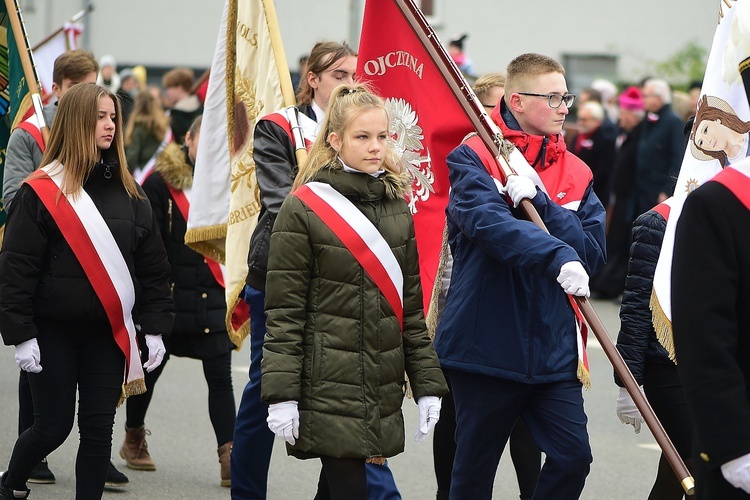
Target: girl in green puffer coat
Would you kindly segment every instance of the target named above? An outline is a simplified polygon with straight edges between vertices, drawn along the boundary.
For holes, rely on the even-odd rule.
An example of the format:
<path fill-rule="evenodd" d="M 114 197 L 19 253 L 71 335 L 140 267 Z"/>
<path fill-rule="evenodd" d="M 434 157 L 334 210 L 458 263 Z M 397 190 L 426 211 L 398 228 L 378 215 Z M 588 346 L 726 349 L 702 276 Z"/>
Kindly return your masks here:
<path fill-rule="evenodd" d="M 365 462 L 380 462 L 404 450 L 404 424 L 401 409 L 407 373 L 421 416 L 415 439 L 422 441 L 439 419 L 440 399 L 448 390 L 424 324 L 414 227 L 405 197 L 410 185 L 409 173 L 403 172 L 389 141 L 388 115 L 382 100 L 362 85 L 341 85 L 333 91 L 324 123 L 305 165 L 300 170 L 291 195 L 284 201 L 273 229 L 266 285 L 267 330 L 262 361 L 262 399 L 269 403 L 268 428 L 287 441 L 289 453 L 299 458 L 321 458 L 322 466 L 320 490 L 335 498 L 367 498 Z"/>

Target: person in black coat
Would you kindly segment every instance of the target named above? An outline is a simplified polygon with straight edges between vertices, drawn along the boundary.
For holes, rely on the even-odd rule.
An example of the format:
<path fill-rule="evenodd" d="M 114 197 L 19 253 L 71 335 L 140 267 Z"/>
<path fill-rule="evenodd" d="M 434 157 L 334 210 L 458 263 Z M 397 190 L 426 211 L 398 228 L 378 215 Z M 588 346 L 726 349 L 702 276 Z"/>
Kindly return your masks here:
<path fill-rule="evenodd" d="M 615 164 L 612 172 L 610 198 L 608 209 L 607 234 L 607 262 L 602 270 L 591 278 L 592 297 L 602 299 L 612 299 L 618 297 L 623 291 L 628 264 L 632 225 L 635 218 L 641 213 L 635 213 L 634 193 L 637 152 L 645 115 L 641 93 L 637 87 L 630 87 L 620 94 L 618 101 L 620 109 L 619 122 L 621 133 L 616 142 Z"/>
<path fill-rule="evenodd" d="M 185 138 L 185 147 L 172 143 L 159 155 L 152 174 L 145 180 L 143 188 L 153 208 L 172 269 L 171 280 L 176 311 L 173 333 L 167 345 L 167 356 L 172 355 L 201 359 L 209 393 L 209 414 L 216 438 L 221 468 L 221 484 L 226 487 L 230 486 L 229 454 L 232 446 L 236 410 L 231 375 L 231 350 L 235 347 L 229 339 L 226 328 L 226 307 L 225 290 L 218 263 L 208 261 L 200 254 L 185 245 L 184 238 L 187 227 L 184 203 L 189 203 L 185 193 L 192 185 L 194 164 L 200 133 L 201 117 L 194 121 Z M 163 366 L 146 376 L 147 393 L 129 400 L 127 406 L 126 436 L 120 452 L 130 468 L 138 470 L 155 470 L 156 466 L 149 453 L 145 437 L 147 433 L 144 422 L 155 384 L 163 370 Z"/>
<path fill-rule="evenodd" d="M 594 182 L 593 187 L 597 196 L 605 208 L 609 206 L 611 183 L 611 177 L 615 164 L 615 143 L 617 136 L 617 131 L 603 126 L 605 115 L 604 109 L 600 103 L 595 101 L 587 101 L 579 107 L 577 120 L 579 127 L 579 131 L 573 139 L 571 150 L 592 170 Z"/>
<path fill-rule="evenodd" d="M 151 372 L 161 364 L 165 351 L 163 340 L 170 333 L 173 321 L 173 305 L 169 288 L 169 264 L 149 202 L 126 169 L 119 104 L 116 95 L 95 84 L 77 84 L 62 97 L 40 170 L 28 178 L 19 190 L 11 206 L 0 258 L 0 329 L 5 345 L 15 345 L 17 365 L 28 373 L 34 408 L 34 424 L 19 436 L 0 484 L 0 498 L 27 498 L 26 482 L 33 467 L 65 441 L 73 427 L 77 399 L 80 443 L 76 460 L 76 498 L 101 498 L 110 464 L 111 438 L 116 407 L 123 398 L 144 392 L 143 368 Z M 140 325 L 143 343 L 136 343 L 136 323 Z M 139 360 L 138 347 L 144 348 Z"/>
<path fill-rule="evenodd" d="M 726 168 L 687 197 L 676 228 L 671 277 L 672 317 L 678 369 L 695 426 L 694 467 L 697 499 L 750 499 L 750 358 L 750 267 L 748 263 L 750 246 L 750 159 Z"/>
<path fill-rule="evenodd" d="M 633 227 L 633 240 L 620 313 L 621 326 L 616 346 L 638 384 L 642 389 L 686 466 L 691 467 L 692 423 L 674 360 L 673 340 L 665 335 L 658 339 L 652 323 L 652 317 L 649 305 L 653 286 L 653 278 L 661 249 L 670 208 L 668 201 L 637 217 Z M 666 457 L 662 454 L 659 462 L 657 476 L 649 496 L 650 499 L 683 499 L 684 492 L 680 482 L 673 472 Z M 615 382 L 620 388 L 616 410 L 619 418 L 624 423 L 633 425 L 636 433 L 640 432 L 642 418 L 631 397 L 625 389 L 622 381 L 615 372 Z"/>

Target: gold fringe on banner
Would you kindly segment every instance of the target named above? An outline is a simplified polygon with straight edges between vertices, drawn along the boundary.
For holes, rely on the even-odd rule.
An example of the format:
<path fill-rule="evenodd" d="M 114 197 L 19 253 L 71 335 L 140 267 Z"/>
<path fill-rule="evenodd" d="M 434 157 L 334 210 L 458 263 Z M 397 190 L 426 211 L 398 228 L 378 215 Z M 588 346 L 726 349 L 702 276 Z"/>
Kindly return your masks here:
<path fill-rule="evenodd" d="M 237 305 L 242 299 L 240 298 L 242 291 L 244 288 L 244 283 L 242 283 L 232 292 L 232 297 L 234 297 L 233 303 L 228 304 L 226 316 L 225 320 L 228 334 L 231 341 L 236 346 L 236 350 L 240 350 L 243 343 L 249 334 L 250 330 L 250 321 L 248 320 L 235 330 L 232 321 L 233 313 Z"/>
<path fill-rule="evenodd" d="M 591 384 L 590 373 L 588 369 L 584 366 L 580 359 L 578 361 L 577 373 L 577 377 L 579 381 L 581 381 L 585 389 L 590 390 L 591 388 Z"/>
<path fill-rule="evenodd" d="M 667 351 L 670 360 L 677 364 L 676 357 L 673 334 L 672 323 L 663 310 L 659 302 L 654 290 L 652 290 L 650 301 L 650 308 L 652 312 L 652 322 L 658 341 Z"/>
<path fill-rule="evenodd" d="M 195 251 L 220 263 L 225 265 L 225 251 L 216 243 L 223 243 L 226 236 L 227 226 L 223 224 L 218 225 L 203 227 L 195 229 L 191 229 L 187 231 L 184 238 L 185 244 Z"/>
<path fill-rule="evenodd" d="M 441 250 L 437 272 L 434 282 L 427 314 L 425 318 L 429 336 L 433 341 L 437 329 L 439 317 L 438 304 L 440 294 L 442 290 L 442 277 L 446 268 L 449 256 L 447 223 L 445 223 L 443 232 Z"/>

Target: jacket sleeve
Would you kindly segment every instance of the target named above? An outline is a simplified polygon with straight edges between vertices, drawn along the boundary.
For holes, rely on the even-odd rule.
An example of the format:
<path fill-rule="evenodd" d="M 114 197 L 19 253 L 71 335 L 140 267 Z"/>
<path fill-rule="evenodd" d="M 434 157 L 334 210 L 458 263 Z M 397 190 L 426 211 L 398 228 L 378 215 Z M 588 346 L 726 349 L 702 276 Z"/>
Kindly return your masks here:
<path fill-rule="evenodd" d="M 448 215 L 457 226 L 467 237 L 492 258 L 507 265 L 525 269 L 537 275 L 545 275 L 553 279 L 557 278 L 561 266 L 568 261 L 580 260 L 575 250 L 562 240 L 545 232 L 529 221 L 516 218 L 524 216 L 520 209 L 511 209 L 504 196 L 500 195 L 494 182 L 475 152 L 465 145 L 461 145 L 450 153 L 447 158 L 451 183 L 450 202 L 448 208 Z M 541 198 L 539 194 L 534 198 Z"/>
<path fill-rule="evenodd" d="M 42 204 L 34 191 L 28 186 L 24 186 L 18 191 L 15 203 L 10 211 L 0 252 L 0 329 L 5 345 L 17 345 L 38 335 L 34 320 L 34 299 L 46 258 L 49 229 L 45 224 L 40 215 Z"/>
<path fill-rule="evenodd" d="M 171 333 L 174 320 L 174 304 L 170 288 L 171 278 L 171 270 L 155 216 L 152 211 L 148 200 L 134 200 L 137 230 L 140 234 L 136 244 L 134 258 L 135 274 L 141 289 L 138 301 L 138 311 L 143 333 L 148 334 L 160 334 L 166 337 Z"/>
<path fill-rule="evenodd" d="M 403 345 L 406 371 L 408 375 L 415 401 L 423 396 L 436 396 L 440 397 L 447 393 L 447 386 L 438 359 L 428 335 L 423 313 L 423 302 L 416 243 L 413 222 L 409 226 L 410 236 L 407 243 L 406 264 L 404 271 L 404 324 Z"/>
<path fill-rule="evenodd" d="M 650 300 L 653 287 L 653 279 L 661 248 L 667 221 L 655 211 L 650 211 L 636 218 L 632 232 L 633 236 L 628 267 L 628 272 L 623 293 L 620 314 L 621 324 L 616 346 L 639 385 L 644 385 L 644 373 L 649 341 L 654 334 L 650 306 Z M 615 372 L 615 382 L 622 387 L 623 383 Z"/>
<path fill-rule="evenodd" d="M 2 187 L 3 203 L 7 210 L 26 177 L 41 166 L 42 157 L 42 153 L 36 142 L 30 134 L 24 130 L 19 128 L 14 131 L 11 135 L 7 146 L 3 174 L 3 183 Z"/>
<path fill-rule="evenodd" d="M 593 179 L 587 187 L 578 209 L 574 211 L 555 203 L 544 193 L 539 192 L 532 201 L 550 234 L 565 242 L 576 251 L 578 258 L 583 264 L 590 275 L 597 273 L 606 263 L 605 228 L 606 213 L 601 203 L 593 192 Z"/>
<path fill-rule="evenodd" d="M 291 142 L 285 131 L 272 121 L 261 119 L 256 126 L 254 136 L 254 148 L 253 155 L 256 165 L 256 176 L 260 192 L 261 204 L 266 209 L 273 220 L 278 213 L 282 204 L 291 190 L 292 185 L 298 169 L 293 147 Z"/>
<path fill-rule="evenodd" d="M 303 341 L 306 318 L 307 297 L 313 259 L 312 249 L 309 239 L 309 225 L 306 211 L 301 201 L 290 196 L 282 206 L 272 233 L 266 289 L 265 304 L 267 318 L 266 325 L 267 331 L 263 346 L 261 399 L 268 402 L 294 400 L 299 401 L 301 394 L 301 384 L 303 356 Z"/>

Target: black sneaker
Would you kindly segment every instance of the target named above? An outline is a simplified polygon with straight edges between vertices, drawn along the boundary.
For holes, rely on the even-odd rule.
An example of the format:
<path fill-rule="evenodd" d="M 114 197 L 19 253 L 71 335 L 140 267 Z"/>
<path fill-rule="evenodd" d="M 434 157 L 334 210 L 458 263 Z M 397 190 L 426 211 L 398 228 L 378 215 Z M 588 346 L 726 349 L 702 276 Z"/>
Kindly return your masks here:
<path fill-rule="evenodd" d="M 0 476 L 0 500 L 9 500 L 24 499 L 28 498 L 30 491 L 29 489 L 19 490 L 12 490 L 4 486 L 3 481 L 4 483 L 5 470 Z"/>
<path fill-rule="evenodd" d="M 56 478 L 49 468 L 48 463 L 46 457 L 42 461 L 35 465 L 30 474 L 28 481 L 29 483 L 40 484 L 53 484 L 56 482 Z"/>
<path fill-rule="evenodd" d="M 116 469 L 116 467 L 110 459 L 110 464 L 105 483 L 105 487 L 112 488 L 121 488 L 127 486 L 129 483 L 129 479 L 123 473 Z"/>

